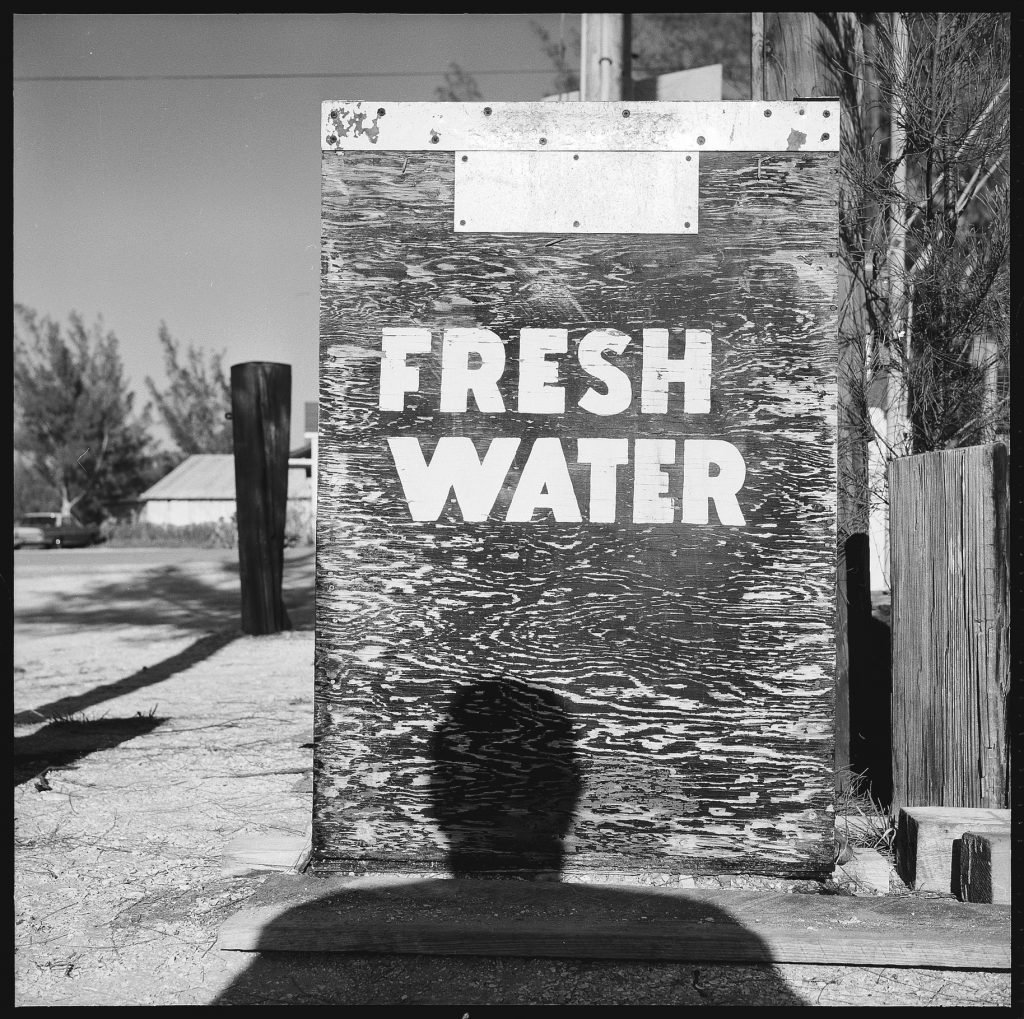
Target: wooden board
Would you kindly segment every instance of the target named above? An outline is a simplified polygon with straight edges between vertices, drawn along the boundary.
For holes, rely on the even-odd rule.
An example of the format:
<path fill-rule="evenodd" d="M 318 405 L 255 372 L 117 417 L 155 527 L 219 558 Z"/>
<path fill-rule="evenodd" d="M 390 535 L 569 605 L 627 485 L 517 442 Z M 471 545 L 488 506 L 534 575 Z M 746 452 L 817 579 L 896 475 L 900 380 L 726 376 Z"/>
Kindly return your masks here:
<path fill-rule="evenodd" d="M 966 831 L 961 838 L 960 859 L 960 881 L 961 897 L 965 902 L 1005 904 L 1011 904 L 1011 837 L 1009 833 L 997 833 L 979 834 Z"/>
<path fill-rule="evenodd" d="M 456 151 L 372 150 L 362 134 L 357 148 L 323 154 L 321 342 L 313 867 L 320 869 L 580 870 L 733 871 L 816 876 L 832 870 L 836 325 L 838 155 L 833 151 L 787 151 L 780 151 L 700 151 L 697 235 L 514 234 L 455 232 L 453 222 Z M 505 372 L 459 408 L 441 359 L 465 338 L 458 330 L 487 330 L 486 358 L 504 358 Z M 672 374 L 651 369 L 663 338 L 674 361 L 711 347 L 703 372 L 670 381 L 662 411 L 651 396 Z M 579 345 L 599 330 L 612 330 L 622 352 L 604 354 L 601 383 L 581 364 Z M 733 495 L 710 500 L 698 480 L 715 474 L 696 454 L 713 448 L 725 458 Z M 439 448 L 454 457 L 452 478 L 427 484 Z M 552 353 L 540 368 L 533 328 L 551 330 Z M 595 450 L 624 462 L 616 466 L 592 466 Z M 660 450 L 676 462 L 642 468 Z M 466 116 L 449 105 L 444 115 L 459 126 Z M 446 480 L 456 481 L 457 498 L 443 498 Z M 637 124 L 649 148 L 661 137 Z M 486 478 L 479 468 L 511 455 Z M 406 110 L 396 132 L 416 124 Z"/>
<path fill-rule="evenodd" d="M 736 891 L 709 891 L 511 881 L 381 880 L 273 876 L 248 906 L 227 920 L 220 930 L 219 949 L 242 951 L 360 952 L 732 962 L 789 962 L 896 967 L 939 966 L 954 969 L 1008 969 L 1010 961 L 1009 907 L 981 906 L 917 897 L 871 898 Z"/>
<path fill-rule="evenodd" d="M 1010 810 L 1004 809 L 938 807 L 905 807 L 899 811 L 896 838 L 896 861 L 897 873 L 907 886 L 914 889 L 959 894 L 961 869 L 961 838 L 964 832 L 1010 834 Z"/>
<path fill-rule="evenodd" d="M 1009 711 L 1008 455 L 1001 443 L 920 454 L 891 461 L 889 469 L 891 519 L 893 806 L 939 805 L 947 807 L 1005 808 L 1009 806 Z"/>
<path fill-rule="evenodd" d="M 222 876 L 239 876 L 260 871 L 280 871 L 290 873 L 300 873 L 308 861 L 311 847 L 311 838 L 308 832 L 301 836 L 257 834 L 240 836 L 230 841 L 223 852 L 221 868 Z"/>

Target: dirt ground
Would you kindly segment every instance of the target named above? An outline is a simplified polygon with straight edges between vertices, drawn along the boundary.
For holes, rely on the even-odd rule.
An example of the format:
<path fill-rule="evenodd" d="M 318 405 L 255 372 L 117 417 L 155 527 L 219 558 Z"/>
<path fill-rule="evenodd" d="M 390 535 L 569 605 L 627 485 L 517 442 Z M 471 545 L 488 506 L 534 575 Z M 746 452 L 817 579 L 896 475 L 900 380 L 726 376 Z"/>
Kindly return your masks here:
<path fill-rule="evenodd" d="M 238 631 L 237 552 L 100 548 L 14 553 L 15 1006 L 240 1004 L 429 1005 L 629 1004 L 860 1005 L 1010 1005 L 1010 976 L 1007 972 L 802 965 L 724 965 L 556 959 L 232 952 L 215 947 L 221 925 L 259 892 L 268 875 L 225 876 L 224 847 L 238 835 L 303 834 L 309 822 L 312 727 L 313 550 L 299 547 L 286 552 L 285 599 L 295 629 L 269 637 L 246 637 Z"/>

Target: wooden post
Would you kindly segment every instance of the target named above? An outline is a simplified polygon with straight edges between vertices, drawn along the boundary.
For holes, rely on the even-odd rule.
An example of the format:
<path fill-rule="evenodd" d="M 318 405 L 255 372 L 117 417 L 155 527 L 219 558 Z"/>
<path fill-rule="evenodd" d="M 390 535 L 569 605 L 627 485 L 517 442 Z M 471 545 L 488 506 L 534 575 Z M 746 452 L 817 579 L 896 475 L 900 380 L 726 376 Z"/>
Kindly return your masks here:
<path fill-rule="evenodd" d="M 893 675 L 893 807 L 910 806 L 998 808 L 1009 807 L 1009 644 L 1007 452 L 1001 443 L 920 454 L 895 460 L 889 466 L 891 535 Z"/>
<path fill-rule="evenodd" d="M 291 628 L 282 599 L 283 556 L 287 499 L 291 369 L 286 363 L 249 362 L 231 366 L 231 392 L 243 632 L 250 634 L 268 634 Z"/>
<path fill-rule="evenodd" d="M 870 627 L 869 545 L 856 537 L 868 532 L 867 446 L 864 439 L 863 404 L 864 356 L 846 320 L 855 307 L 851 275 L 842 264 L 839 275 L 840 338 L 839 343 L 839 410 L 836 615 L 836 738 L 835 763 L 838 789 L 846 787 L 850 766 L 850 640 L 853 633 L 866 633 Z M 824 18 L 834 18 L 836 26 L 855 17 L 847 12 L 835 12 L 826 16 L 811 12 L 767 12 L 752 17 L 752 85 L 755 97 L 767 101 L 842 95 L 845 104 L 850 104 L 851 81 L 839 81 L 825 54 L 829 35 Z M 849 113 L 844 109 L 843 120 L 849 120 Z"/>

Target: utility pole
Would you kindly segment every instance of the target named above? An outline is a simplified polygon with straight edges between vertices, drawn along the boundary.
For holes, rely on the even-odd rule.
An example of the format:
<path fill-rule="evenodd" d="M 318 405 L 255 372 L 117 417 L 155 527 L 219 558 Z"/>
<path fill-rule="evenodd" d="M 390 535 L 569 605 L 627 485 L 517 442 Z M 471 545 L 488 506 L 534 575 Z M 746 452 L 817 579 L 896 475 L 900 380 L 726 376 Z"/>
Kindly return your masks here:
<path fill-rule="evenodd" d="M 614 101 L 631 98 L 630 14 L 584 13 L 581 17 L 580 99 L 584 101 Z"/>

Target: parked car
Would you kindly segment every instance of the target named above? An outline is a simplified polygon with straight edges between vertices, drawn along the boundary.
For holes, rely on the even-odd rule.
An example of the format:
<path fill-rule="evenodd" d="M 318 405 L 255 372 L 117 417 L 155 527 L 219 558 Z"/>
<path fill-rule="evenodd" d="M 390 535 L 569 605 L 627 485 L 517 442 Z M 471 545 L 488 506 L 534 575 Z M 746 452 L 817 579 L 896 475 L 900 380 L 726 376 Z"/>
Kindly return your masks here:
<path fill-rule="evenodd" d="M 86 547 L 103 541 L 99 526 L 82 524 L 69 514 L 64 514 L 57 512 L 37 512 L 23 515 L 16 520 L 14 526 L 14 549 L 29 546 L 36 546 L 45 548 L 62 547 Z"/>

